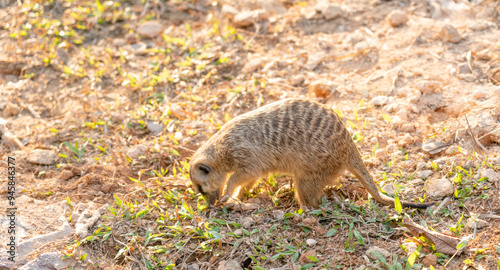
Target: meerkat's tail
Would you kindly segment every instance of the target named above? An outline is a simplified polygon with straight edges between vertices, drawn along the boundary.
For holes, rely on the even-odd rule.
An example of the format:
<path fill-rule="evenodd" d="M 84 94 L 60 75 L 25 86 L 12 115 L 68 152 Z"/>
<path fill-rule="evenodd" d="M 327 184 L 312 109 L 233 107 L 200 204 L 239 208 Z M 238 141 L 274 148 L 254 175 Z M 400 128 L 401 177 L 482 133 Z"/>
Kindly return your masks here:
<path fill-rule="evenodd" d="M 366 168 L 360 155 L 356 148 L 355 149 L 356 152 L 351 155 L 351 159 L 348 163 L 348 171 L 355 175 L 356 178 L 362 183 L 365 188 L 372 196 L 375 200 L 383 204 L 395 206 L 395 200 L 387 195 L 381 193 L 378 188 L 373 179 Z M 409 207 L 414 208 L 425 209 L 435 204 L 436 203 L 417 203 L 401 201 L 402 207 Z"/>

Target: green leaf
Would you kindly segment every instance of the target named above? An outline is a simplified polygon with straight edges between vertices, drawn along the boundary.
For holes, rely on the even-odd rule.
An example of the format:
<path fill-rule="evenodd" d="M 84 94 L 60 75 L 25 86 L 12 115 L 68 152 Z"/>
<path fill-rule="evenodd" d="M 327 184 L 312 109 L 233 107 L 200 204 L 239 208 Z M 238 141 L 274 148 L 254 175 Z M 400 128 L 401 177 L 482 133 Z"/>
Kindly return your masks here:
<path fill-rule="evenodd" d="M 96 0 L 96 2 L 97 10 L 101 13 L 105 12 L 104 11 L 104 8 L 102 4 L 98 1 L 100 0 Z"/>
<path fill-rule="evenodd" d="M 306 269 L 308 269 L 314 266 L 314 264 L 310 263 L 305 265 L 300 268 L 301 270 Z"/>
<path fill-rule="evenodd" d="M 395 209 L 398 213 L 402 213 L 403 210 L 401 202 L 398 196 L 395 196 L 394 200 L 395 202 L 394 201 L 395 205 Z"/>
<path fill-rule="evenodd" d="M 307 258 L 313 262 L 317 263 L 318 262 L 320 261 L 314 256 L 307 256 Z"/>
<path fill-rule="evenodd" d="M 336 234 L 337 232 L 338 231 L 334 228 L 330 229 L 325 235 L 326 237 L 330 237 Z"/>

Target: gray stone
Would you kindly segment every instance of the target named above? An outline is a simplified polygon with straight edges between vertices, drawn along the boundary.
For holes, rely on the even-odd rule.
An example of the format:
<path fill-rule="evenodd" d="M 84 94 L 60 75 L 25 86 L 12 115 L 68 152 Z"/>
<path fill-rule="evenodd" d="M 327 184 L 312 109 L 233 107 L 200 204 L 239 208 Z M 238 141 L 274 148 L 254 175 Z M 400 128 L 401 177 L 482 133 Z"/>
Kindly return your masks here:
<path fill-rule="evenodd" d="M 59 218 L 63 223 L 62 228 L 58 231 L 45 234 L 34 237 L 20 243 L 18 247 L 18 256 L 23 256 L 30 253 L 39 247 L 47 243 L 59 240 L 64 237 L 69 236 L 73 231 L 72 229 L 64 217 Z"/>
<path fill-rule="evenodd" d="M 234 234 L 238 236 L 242 236 L 243 234 L 243 233 L 242 229 L 236 229 L 234 232 Z"/>
<path fill-rule="evenodd" d="M 254 72 L 260 68 L 262 68 L 261 67 L 263 63 L 262 59 L 260 57 L 256 57 L 247 62 L 242 69 L 242 72 L 245 73 L 250 73 Z"/>
<path fill-rule="evenodd" d="M 243 270 L 243 269 L 240 264 L 235 260 L 229 260 L 225 261 L 221 261 L 217 269 L 220 270 Z"/>
<path fill-rule="evenodd" d="M 243 227 L 247 229 L 254 225 L 255 221 L 253 220 L 249 217 L 245 217 L 245 219 L 244 217 L 241 223 Z"/>
<path fill-rule="evenodd" d="M 444 178 L 439 178 L 441 179 L 432 179 L 428 181 L 426 189 L 428 192 L 429 197 L 432 199 L 438 200 L 451 195 L 453 194 L 455 189 L 454 188 L 453 184 L 448 179 Z"/>
<path fill-rule="evenodd" d="M 223 4 L 221 9 L 221 13 L 223 14 L 227 14 L 233 16 L 237 14 L 238 12 L 238 10 L 232 6 L 228 4 Z"/>
<path fill-rule="evenodd" d="M 468 74 L 472 73 L 471 69 L 469 67 L 468 63 L 462 63 L 458 65 L 458 74 Z"/>
<path fill-rule="evenodd" d="M 145 154 L 149 147 L 145 144 L 137 144 L 139 145 L 135 145 L 129 148 L 126 153 L 127 156 L 134 159 Z"/>
<path fill-rule="evenodd" d="M 400 10 L 394 10 L 387 15 L 387 19 L 392 27 L 397 27 L 407 23 L 409 19 L 407 14 L 404 12 Z"/>
<path fill-rule="evenodd" d="M 436 92 L 441 86 L 441 84 L 440 83 L 436 81 L 426 80 L 421 80 L 417 82 L 415 86 L 421 93 L 430 94 Z"/>
<path fill-rule="evenodd" d="M 282 219 L 284 218 L 285 212 L 281 210 L 274 210 L 273 213 L 274 218 L 277 219 Z"/>
<path fill-rule="evenodd" d="M 342 15 L 343 11 L 339 6 L 335 5 L 328 5 L 326 8 L 321 11 L 321 12 L 323 16 L 326 20 L 331 20 L 339 18 Z"/>
<path fill-rule="evenodd" d="M 320 64 L 323 59 L 323 58 L 325 55 L 325 53 L 321 51 L 322 52 L 318 52 L 314 53 L 308 55 L 308 59 L 306 64 L 304 66 L 305 69 L 309 70 L 313 70 Z"/>
<path fill-rule="evenodd" d="M 385 258 L 387 258 L 391 257 L 391 253 L 384 249 L 377 246 L 372 246 L 364 253 L 370 258 L 375 260 L 379 260 L 378 259 L 373 252 L 375 251 L 377 252 Z"/>
<path fill-rule="evenodd" d="M 27 159 L 30 163 L 42 165 L 49 165 L 53 164 L 56 158 L 56 155 L 53 151 L 40 149 L 37 149 L 33 151 L 28 155 Z"/>
<path fill-rule="evenodd" d="M 164 126 L 160 123 L 153 121 L 147 121 L 147 127 L 150 132 L 154 135 L 156 135 L 160 134 L 163 130 Z"/>
<path fill-rule="evenodd" d="M 480 176 L 483 177 L 487 177 L 489 182 L 499 182 L 500 180 L 500 174 L 496 172 L 493 169 L 489 168 L 488 169 L 484 169 L 480 171 Z"/>
<path fill-rule="evenodd" d="M 75 235 L 76 235 L 81 238 L 84 238 L 89 235 L 88 229 L 94 225 L 104 212 L 104 211 L 107 207 L 107 205 L 103 205 L 101 208 L 97 209 L 92 209 L 95 203 L 91 202 L 90 203 L 88 207 L 88 208 L 84 210 L 84 211 L 79 217 L 75 225 Z"/>
<path fill-rule="evenodd" d="M 372 103 L 376 106 L 381 106 L 386 104 L 388 100 L 388 97 L 386 96 L 377 96 L 371 99 Z"/>
<path fill-rule="evenodd" d="M 462 38 L 461 36 L 456 29 L 456 28 L 450 25 L 447 25 L 443 27 L 440 33 L 442 39 L 447 42 L 454 43 L 459 43 Z"/>
<path fill-rule="evenodd" d="M 243 11 L 239 13 L 234 16 L 233 23 L 238 27 L 246 27 L 255 24 L 258 20 L 267 18 L 267 13 L 266 11 L 262 9 L 258 9 L 258 10 L 247 11 Z"/>
<path fill-rule="evenodd" d="M 306 242 L 307 245 L 311 247 L 316 245 L 317 243 L 318 242 L 314 239 L 307 239 Z"/>
<path fill-rule="evenodd" d="M 69 265 L 69 261 L 62 260 L 63 255 L 59 252 L 49 252 L 40 255 L 39 257 L 29 262 L 25 265 L 17 269 L 20 270 L 57 270 L 67 268 Z"/>
<path fill-rule="evenodd" d="M 153 38 L 159 36 L 159 35 L 163 30 L 163 26 L 160 22 L 156 21 L 148 21 L 139 25 L 138 29 L 137 27 L 137 32 L 142 36 L 148 38 Z"/>
<path fill-rule="evenodd" d="M 472 218 L 468 218 L 466 223 L 466 227 L 470 229 L 474 229 L 476 227 L 477 229 L 481 229 L 489 226 L 489 223 L 486 221 L 479 219 L 474 218 L 470 217 Z"/>

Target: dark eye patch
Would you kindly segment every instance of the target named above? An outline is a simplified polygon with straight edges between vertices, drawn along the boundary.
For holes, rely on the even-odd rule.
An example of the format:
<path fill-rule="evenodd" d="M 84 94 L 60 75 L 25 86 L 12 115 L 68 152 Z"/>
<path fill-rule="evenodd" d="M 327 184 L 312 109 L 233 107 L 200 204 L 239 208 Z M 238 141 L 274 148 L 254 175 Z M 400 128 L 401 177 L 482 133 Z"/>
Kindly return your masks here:
<path fill-rule="evenodd" d="M 200 171 L 201 171 L 205 174 L 209 174 L 210 172 L 210 168 L 207 166 L 203 165 L 199 165 L 198 167 Z"/>

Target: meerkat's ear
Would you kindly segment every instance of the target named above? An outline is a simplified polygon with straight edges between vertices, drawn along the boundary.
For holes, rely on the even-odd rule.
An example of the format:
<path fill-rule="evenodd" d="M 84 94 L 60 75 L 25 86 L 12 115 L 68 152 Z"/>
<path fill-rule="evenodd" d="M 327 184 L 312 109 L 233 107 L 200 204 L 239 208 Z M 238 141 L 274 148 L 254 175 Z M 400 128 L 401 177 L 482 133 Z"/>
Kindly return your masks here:
<path fill-rule="evenodd" d="M 213 169 L 209 166 L 204 164 L 199 164 L 198 166 L 197 164 L 197 169 L 204 173 L 208 175 L 212 170 Z"/>

